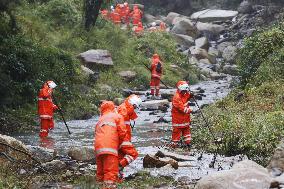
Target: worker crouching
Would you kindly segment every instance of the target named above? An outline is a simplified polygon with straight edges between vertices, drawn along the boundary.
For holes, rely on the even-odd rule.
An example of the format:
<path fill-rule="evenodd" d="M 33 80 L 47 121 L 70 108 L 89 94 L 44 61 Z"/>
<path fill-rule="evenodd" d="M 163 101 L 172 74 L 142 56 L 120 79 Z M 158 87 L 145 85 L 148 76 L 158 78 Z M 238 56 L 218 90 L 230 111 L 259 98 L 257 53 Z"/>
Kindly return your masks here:
<path fill-rule="evenodd" d="M 95 128 L 95 140 L 94 144 L 96 157 L 97 169 L 97 182 L 103 182 L 105 188 L 116 188 L 116 182 L 118 182 L 119 164 L 118 154 L 119 146 L 125 142 L 125 137 L 127 132 L 123 117 L 120 114 L 116 113 L 115 106 L 113 102 L 109 101 L 104 101 L 100 107 L 101 116 L 98 121 Z"/>

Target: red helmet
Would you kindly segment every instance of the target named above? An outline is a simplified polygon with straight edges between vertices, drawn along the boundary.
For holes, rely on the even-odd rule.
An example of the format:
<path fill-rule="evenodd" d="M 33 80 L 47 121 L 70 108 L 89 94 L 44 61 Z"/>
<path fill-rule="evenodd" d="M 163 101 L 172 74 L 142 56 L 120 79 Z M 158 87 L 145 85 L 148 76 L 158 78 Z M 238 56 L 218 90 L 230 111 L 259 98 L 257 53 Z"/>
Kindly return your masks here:
<path fill-rule="evenodd" d="M 181 91 L 189 91 L 189 87 L 188 82 L 184 81 L 179 81 L 176 85 L 177 89 Z"/>

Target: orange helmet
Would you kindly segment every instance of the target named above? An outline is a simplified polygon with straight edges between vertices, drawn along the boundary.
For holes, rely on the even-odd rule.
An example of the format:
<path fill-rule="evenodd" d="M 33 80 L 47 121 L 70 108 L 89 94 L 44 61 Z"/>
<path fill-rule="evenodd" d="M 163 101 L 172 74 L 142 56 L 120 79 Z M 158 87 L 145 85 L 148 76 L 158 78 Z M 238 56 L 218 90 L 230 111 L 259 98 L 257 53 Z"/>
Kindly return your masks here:
<path fill-rule="evenodd" d="M 189 87 L 188 82 L 184 81 L 179 81 L 176 85 L 177 89 L 181 91 L 189 91 Z"/>
<path fill-rule="evenodd" d="M 111 112 L 115 110 L 115 104 L 111 101 L 103 101 L 101 105 L 100 106 L 100 110 L 101 114 L 103 114 L 107 112 Z"/>

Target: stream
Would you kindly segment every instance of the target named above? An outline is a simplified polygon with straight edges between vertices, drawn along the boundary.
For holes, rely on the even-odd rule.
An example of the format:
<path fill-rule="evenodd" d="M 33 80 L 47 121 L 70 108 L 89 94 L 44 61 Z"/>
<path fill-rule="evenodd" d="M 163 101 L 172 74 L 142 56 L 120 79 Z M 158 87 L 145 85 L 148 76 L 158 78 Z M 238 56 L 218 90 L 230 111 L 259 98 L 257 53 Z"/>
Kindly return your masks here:
<path fill-rule="evenodd" d="M 128 167 L 124 170 L 126 178 L 143 169 L 150 172 L 151 175 L 156 176 L 169 176 L 178 181 L 186 180 L 186 182 L 192 183 L 204 176 L 222 169 L 229 169 L 234 163 L 239 161 L 243 158 L 241 155 L 230 157 L 217 156 L 215 166 L 211 168 L 209 165 L 213 158 L 213 154 L 202 153 L 194 149 L 183 156 L 190 157 L 191 161 L 186 163 L 191 165 L 189 166 L 185 166 L 175 170 L 169 166 L 157 169 L 158 168 L 144 169 L 143 166 L 143 157 L 147 154 L 154 155 L 159 150 L 168 151 L 163 147 L 164 141 L 169 141 L 171 137 L 171 122 L 167 123 L 153 123 L 163 116 L 165 120 L 171 121 L 170 107 L 166 113 L 158 111 L 153 115 L 152 111 L 140 111 L 138 114 L 139 117 L 136 121 L 136 125 L 133 134 L 132 141 L 136 147 L 139 153 L 139 157 Z M 49 137 L 43 140 L 39 138 L 38 133 L 27 133 L 13 136 L 27 145 L 36 146 L 40 146 L 56 150 L 61 155 L 66 155 L 68 149 L 74 146 L 93 146 L 93 140 L 94 127 L 99 117 L 95 116 L 88 120 L 72 120 L 67 122 L 68 125 L 72 134 L 69 136 L 65 126 L 63 122 L 56 122 L 54 130 L 50 132 Z M 199 106 L 212 103 L 227 96 L 230 91 L 230 84 L 233 78 L 229 75 L 223 79 L 212 81 L 204 81 L 191 86 L 191 90 L 203 89 L 205 91 L 203 99 L 198 101 Z M 162 89 L 160 93 L 167 93 L 175 91 L 175 89 Z M 142 100 L 146 100 L 146 96 L 142 96 Z M 193 111 L 197 109 L 196 105 L 193 109 Z"/>

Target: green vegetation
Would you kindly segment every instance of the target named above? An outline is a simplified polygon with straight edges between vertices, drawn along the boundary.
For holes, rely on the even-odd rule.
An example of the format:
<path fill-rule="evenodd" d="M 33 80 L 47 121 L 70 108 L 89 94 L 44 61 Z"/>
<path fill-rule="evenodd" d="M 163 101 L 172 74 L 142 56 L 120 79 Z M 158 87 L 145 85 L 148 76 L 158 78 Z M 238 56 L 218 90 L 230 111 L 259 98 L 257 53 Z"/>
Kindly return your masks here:
<path fill-rule="evenodd" d="M 173 85 L 180 79 L 186 78 L 196 82 L 196 76 L 190 67 L 184 63 L 186 57 L 176 52 L 174 40 L 167 33 L 149 33 L 142 37 L 138 38 L 132 35 L 130 30 L 123 30 L 106 21 L 99 18 L 95 27 L 88 32 L 83 29 L 82 18 L 83 2 L 79 0 L 24 1 L 19 4 L 17 0 L 9 2 L 7 6 L 0 5 L 0 21 L 1 25 L 0 30 L 0 77 L 2 81 L 0 85 L 0 102 L 2 110 L 0 124 L 7 128 L 29 125 L 36 125 L 34 121 L 36 117 L 36 99 L 38 91 L 44 82 L 48 80 L 54 80 L 58 85 L 55 93 L 66 115 L 70 118 L 79 118 L 86 113 L 94 114 L 97 110 L 97 105 L 101 99 L 113 99 L 120 96 L 123 88 L 148 88 L 150 75 L 142 63 L 150 65 L 150 58 L 153 53 L 159 53 L 165 63 L 165 71 L 166 75 L 164 79 L 169 85 Z M 86 76 L 81 69 L 79 60 L 75 57 L 80 53 L 90 49 L 107 49 L 111 53 L 115 66 L 111 68 L 99 70 L 99 78 L 95 81 Z M 123 70 L 129 70 L 137 72 L 137 78 L 131 82 L 124 81 L 117 73 Z M 171 68 L 169 64 L 176 64 L 181 68 L 175 69 Z M 109 86 L 107 92 L 105 84 Z"/>
<path fill-rule="evenodd" d="M 276 146 L 282 138 L 284 134 L 284 98 L 283 94 L 284 88 L 284 61 L 283 57 L 284 43 L 284 37 L 283 24 L 260 32 L 250 38 L 246 39 L 244 47 L 239 52 L 238 62 L 240 66 L 241 80 L 241 86 L 235 90 L 225 99 L 216 103 L 216 104 L 205 109 L 206 115 L 210 122 L 215 136 L 223 139 L 219 146 L 219 152 L 228 155 L 245 154 L 250 158 L 264 165 L 266 165 Z M 213 151 L 217 149 L 218 146 L 215 145 L 211 133 L 204 127 L 194 131 L 196 144 L 202 148 Z"/>

